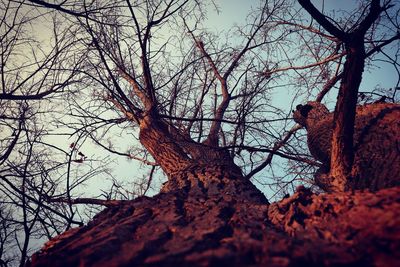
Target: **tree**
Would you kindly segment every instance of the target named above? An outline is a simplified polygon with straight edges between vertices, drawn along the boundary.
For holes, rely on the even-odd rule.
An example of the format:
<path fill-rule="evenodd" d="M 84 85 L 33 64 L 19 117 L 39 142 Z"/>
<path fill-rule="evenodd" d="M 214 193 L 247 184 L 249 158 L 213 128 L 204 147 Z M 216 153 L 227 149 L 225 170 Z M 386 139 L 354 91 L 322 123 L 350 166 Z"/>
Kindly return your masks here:
<path fill-rule="evenodd" d="M 0 204 L 1 208 L 0 255 L 0 266 L 23 266 L 32 253 L 39 248 L 40 240 L 46 240 L 68 229 L 75 224 L 83 224 L 78 211 L 72 204 L 62 205 L 51 200 L 69 195 L 69 191 L 86 180 L 85 176 L 79 179 L 75 179 L 73 164 L 76 159 L 77 149 L 56 147 L 51 140 L 53 133 L 50 126 L 52 122 L 50 117 L 60 110 L 59 105 L 61 99 L 76 92 L 71 86 L 83 81 L 78 71 L 85 55 L 76 51 L 78 42 L 73 28 L 67 29 L 54 17 L 46 24 L 51 30 L 49 36 L 45 36 L 47 43 L 42 43 L 42 40 L 33 34 L 35 25 L 43 23 L 44 14 L 25 8 L 24 3 L 2 2 L 0 4 L 1 15 L 0 30 L 0 47 L 1 51 L 0 68 L 0 127 L 1 131 L 0 154 Z M 85 175 L 84 170 L 78 175 Z M 93 173 L 93 169 L 86 174 Z M 58 131 L 59 137 L 63 135 Z"/>
<path fill-rule="evenodd" d="M 84 64 L 79 65 L 79 74 L 85 77 L 78 86 L 93 88 L 90 101 L 68 98 L 71 114 L 79 120 L 69 125 L 79 136 L 91 138 L 96 144 L 110 152 L 128 156 L 151 166 L 150 179 L 158 167 L 169 178 L 156 196 L 123 201 L 71 198 L 68 185 L 66 198 L 49 197 L 48 202 L 85 203 L 98 203 L 109 206 L 85 226 L 72 229 L 48 242 L 42 252 L 35 254 L 32 260 L 33 266 L 118 265 L 134 264 L 154 266 L 183 264 L 210 265 L 228 264 L 237 265 L 263 264 L 282 265 L 323 264 L 327 265 L 375 263 L 382 264 L 396 260 L 398 242 L 395 235 L 383 236 L 383 229 L 389 224 L 398 235 L 397 221 L 399 188 L 391 188 L 379 193 L 347 192 L 345 178 L 352 163 L 352 138 L 343 138 L 343 131 L 351 136 L 357 95 L 365 60 L 400 38 L 391 1 L 380 2 L 375 0 L 361 6 L 357 17 L 352 17 L 342 25 L 320 12 L 308 1 L 298 1 L 325 30 L 315 25 L 304 26 L 298 9 L 289 1 L 267 1 L 249 16 L 248 25 L 235 32 L 243 39 L 220 44 L 218 38 L 201 31 L 201 22 L 205 14 L 205 4 L 194 1 L 149 1 L 145 3 L 130 1 L 94 1 L 90 3 L 70 2 L 52 3 L 39 0 L 31 0 L 28 4 L 61 14 L 80 30 L 75 34 L 82 40 L 79 47 L 85 54 Z M 271 205 L 249 179 L 271 164 L 274 155 L 309 166 L 319 164 L 295 150 L 293 136 L 298 127 L 285 132 L 286 125 L 273 126 L 277 120 L 285 121 L 292 115 L 279 115 L 279 109 L 272 106 L 268 99 L 273 88 L 289 70 L 307 70 L 307 74 L 299 73 L 299 85 L 308 82 L 308 86 L 323 85 L 318 95 L 319 102 L 337 82 L 341 82 L 335 116 L 335 132 L 333 140 L 333 156 L 344 160 L 332 162 L 334 183 L 340 192 L 330 195 L 316 195 L 301 186 L 292 196 Z M 142 148 L 131 149 L 127 154 L 116 151 L 112 145 L 106 145 L 103 137 L 111 125 L 122 125 L 135 129 Z M 293 55 L 285 54 L 299 35 L 308 49 L 301 48 Z M 359 216 L 369 216 L 368 212 L 378 215 L 385 212 L 388 216 L 371 216 L 369 223 L 378 225 L 379 231 L 359 222 Z M 382 30 L 379 19 L 392 22 L 391 28 Z M 378 237 L 383 240 L 386 251 L 374 243 Z M 346 202 L 357 202 L 355 212 Z M 73 142 L 71 149 L 83 155 Z M 311 59 L 303 60 L 306 53 L 312 53 Z M 339 226 L 329 223 L 334 217 Z M 278 65 L 278 59 L 290 66 Z M 372 48 L 365 49 L 366 39 Z M 166 36 L 171 27 L 175 31 Z M 349 23 L 349 28 L 339 28 Z M 285 56 L 275 58 L 280 52 Z M 265 113 L 274 115 L 272 120 Z M 385 209 L 379 206 L 384 201 Z"/>

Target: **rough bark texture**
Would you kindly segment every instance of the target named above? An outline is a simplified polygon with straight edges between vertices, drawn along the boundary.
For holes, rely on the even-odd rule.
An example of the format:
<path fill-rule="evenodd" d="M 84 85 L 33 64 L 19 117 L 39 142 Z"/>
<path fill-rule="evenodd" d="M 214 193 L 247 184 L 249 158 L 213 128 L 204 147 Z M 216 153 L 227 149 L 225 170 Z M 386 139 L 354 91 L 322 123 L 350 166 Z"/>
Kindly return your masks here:
<path fill-rule="evenodd" d="M 373 191 L 394 186 L 400 186 L 400 105 L 391 103 L 376 103 L 356 107 L 356 116 L 353 139 L 354 161 L 351 174 L 352 180 L 347 181 L 352 189 L 369 189 Z M 332 180 L 330 179 L 331 147 L 331 143 L 333 128 L 334 115 L 322 104 L 314 101 L 310 101 L 305 105 L 299 105 L 294 113 L 294 117 L 295 121 L 305 126 L 307 130 L 308 147 L 312 155 L 323 164 L 315 176 L 316 184 L 326 191 L 332 191 Z"/>
<path fill-rule="evenodd" d="M 394 266 L 400 265 L 400 188 L 385 189 L 375 193 L 363 192 L 327 194 L 316 195 L 304 188 L 299 188 L 294 195 L 270 206 L 257 189 L 239 177 L 229 177 L 221 171 L 218 176 L 214 176 L 216 186 L 195 186 L 173 192 L 162 193 L 152 198 L 143 197 L 105 210 L 99 214 L 86 226 L 70 230 L 48 242 L 42 250 L 34 255 L 28 266 L 235 266 Z M 204 174 L 209 177 L 206 170 Z"/>

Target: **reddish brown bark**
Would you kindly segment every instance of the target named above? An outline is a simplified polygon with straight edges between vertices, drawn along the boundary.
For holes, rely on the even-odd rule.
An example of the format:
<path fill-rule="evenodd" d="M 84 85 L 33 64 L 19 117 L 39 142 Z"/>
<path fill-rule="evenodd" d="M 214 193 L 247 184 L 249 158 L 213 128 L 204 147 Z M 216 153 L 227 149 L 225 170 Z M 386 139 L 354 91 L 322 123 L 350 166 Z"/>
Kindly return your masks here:
<path fill-rule="evenodd" d="M 314 195 L 308 189 L 300 188 L 294 195 L 279 202 L 269 205 L 258 191 L 249 183 L 244 182 L 241 177 L 231 177 L 220 168 L 219 175 L 214 177 L 216 184 L 183 189 L 176 192 L 162 193 L 152 198 L 143 198 L 123 203 L 119 206 L 108 208 L 99 214 L 86 226 L 70 230 L 46 244 L 42 251 L 34 255 L 30 266 L 226 266 L 393 266 L 400 264 L 400 188 L 385 189 L 376 193 L 361 192 Z M 198 171 L 188 171 L 190 178 L 209 172 L 206 168 Z"/>

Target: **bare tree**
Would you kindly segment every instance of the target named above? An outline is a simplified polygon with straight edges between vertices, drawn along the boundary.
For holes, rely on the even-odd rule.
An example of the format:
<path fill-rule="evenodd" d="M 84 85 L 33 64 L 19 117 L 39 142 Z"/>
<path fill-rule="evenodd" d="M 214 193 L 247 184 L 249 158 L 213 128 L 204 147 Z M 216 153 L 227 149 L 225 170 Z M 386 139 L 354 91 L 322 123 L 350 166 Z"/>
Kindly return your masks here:
<path fill-rule="evenodd" d="M 0 5 L 1 14 L 0 23 L 0 78 L 1 82 L 0 91 L 0 195 L 1 215 L 0 258 L 1 266 L 23 266 L 30 255 L 45 240 L 68 229 L 73 225 L 82 225 L 82 220 L 77 209 L 70 204 L 62 204 L 50 201 L 54 198 L 71 198 L 71 190 L 86 180 L 88 175 L 76 180 L 73 164 L 82 159 L 77 149 L 59 148 L 49 141 L 53 134 L 50 118 L 63 109 L 59 108 L 60 100 L 74 93 L 72 86 L 82 81 L 79 69 L 85 54 L 77 51 L 80 41 L 74 28 L 67 28 L 56 17 L 48 17 L 36 10 L 28 9 L 21 3 L 2 1 Z M 35 26 L 42 24 L 50 30 L 43 36 L 49 43 L 42 43 L 41 39 L 34 34 Z M 83 171 L 78 175 L 84 175 Z"/>
<path fill-rule="evenodd" d="M 248 17 L 245 25 L 230 31 L 236 37 L 224 39 L 202 28 L 207 9 L 206 3 L 195 1 L 93 1 L 89 3 L 77 1 L 50 2 L 39 0 L 24 2 L 25 7 L 45 12 L 69 24 L 79 44 L 77 50 L 66 48 L 65 52 L 80 55 L 74 67 L 49 69 L 63 73 L 66 83 L 56 87 L 41 87 L 38 94 L 28 90 L 25 101 L 58 94 L 74 80 L 77 92 L 72 97 L 64 98 L 67 108 L 65 115 L 52 122 L 71 131 L 74 139 L 68 152 L 58 148 L 58 152 L 67 156 L 65 175 L 61 175 L 59 182 L 66 183 L 66 191 L 59 194 L 38 192 L 40 206 L 23 209 L 25 237 L 29 238 L 31 223 L 25 213 L 40 217 L 39 208 L 48 211 L 57 204 L 65 210 L 58 215 L 68 228 L 75 222 L 74 204 L 94 204 L 108 207 L 86 226 L 74 228 L 51 240 L 32 260 L 33 266 L 90 265 L 173 265 L 264 264 L 283 265 L 309 263 L 330 265 L 363 263 L 360 259 L 372 251 L 372 262 L 379 261 L 374 238 L 381 238 L 381 231 L 371 233 L 366 225 L 357 230 L 360 234 L 349 238 L 349 229 L 341 230 L 328 223 L 334 216 L 339 225 L 351 225 L 355 220 L 348 208 L 335 213 L 334 209 L 322 207 L 334 204 L 334 195 L 314 195 L 307 189 L 294 187 L 299 184 L 314 184 L 310 176 L 321 164 L 307 154 L 300 128 L 292 122 L 291 106 L 302 98 L 314 98 L 320 102 L 341 81 L 335 115 L 335 127 L 332 143 L 332 156 L 331 171 L 338 198 L 351 199 L 360 198 L 359 211 L 367 205 L 363 194 L 347 195 L 346 179 L 352 164 L 352 137 L 356 102 L 365 62 L 399 39 L 394 1 L 373 1 L 363 4 L 350 16 L 331 19 L 307 0 L 298 2 L 316 21 L 308 22 L 301 7 L 290 1 L 277 0 L 261 3 Z M 86 152 L 81 149 L 86 140 L 91 140 L 103 151 L 136 160 L 149 171 L 144 180 L 138 183 L 140 194 L 146 194 L 159 174 L 168 178 L 156 196 L 128 199 L 139 194 L 123 187 L 116 179 L 103 198 L 74 198 L 71 192 L 82 180 L 72 183 L 70 166 L 87 162 Z M 371 218 L 382 229 L 396 217 L 395 203 L 389 201 L 399 192 L 397 187 L 375 197 L 389 205 L 383 210 L 391 214 L 383 219 Z M 293 196 L 272 205 L 252 182 L 262 179 L 280 196 L 295 192 Z M 293 88 L 293 95 L 287 109 L 272 101 L 272 95 L 286 86 Z M 34 131 L 32 137 L 27 139 L 23 167 L 29 166 L 34 144 L 40 142 L 40 131 Z M 384 236 L 385 242 L 392 244 L 382 257 L 387 261 L 395 259 L 398 244 L 393 236 Z M 116 139 L 116 129 L 124 134 L 124 143 L 129 142 L 124 152 Z M 23 177 L 20 195 L 23 204 L 29 199 L 24 186 L 30 182 Z M 15 123 L 23 125 L 28 109 L 21 109 Z M 349 249 L 359 251 L 359 254 L 343 254 Z M 22 249 L 21 266 L 26 257 L 26 249 Z M 17 96 L 18 89 L 4 95 Z M 61 60 L 63 55 L 57 54 L 53 60 Z M 21 137 L 9 138 L 10 144 Z M 55 221 L 50 215 L 44 222 Z M 282 174 L 282 164 L 288 173 Z M 7 97 L 7 104 L 14 99 Z"/>

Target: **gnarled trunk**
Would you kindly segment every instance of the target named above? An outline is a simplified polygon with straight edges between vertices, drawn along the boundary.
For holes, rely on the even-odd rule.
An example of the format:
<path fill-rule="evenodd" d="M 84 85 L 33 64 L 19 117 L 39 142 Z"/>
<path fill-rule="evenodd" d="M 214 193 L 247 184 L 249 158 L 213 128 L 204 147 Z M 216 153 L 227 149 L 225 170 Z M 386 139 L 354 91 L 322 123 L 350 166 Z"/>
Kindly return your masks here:
<path fill-rule="evenodd" d="M 231 266 L 336 266 L 341 264 L 351 266 L 388 266 L 387 264 L 399 264 L 400 254 L 400 188 L 386 189 L 375 194 L 365 192 L 351 193 L 340 193 L 320 196 L 313 194 L 308 189 L 301 188 L 291 197 L 270 205 L 253 185 L 239 176 L 231 175 L 229 171 L 219 166 L 207 166 L 188 169 L 178 180 L 187 178 L 190 182 L 183 184 L 179 190 L 169 190 L 152 198 L 144 197 L 132 201 L 122 202 L 117 206 L 108 208 L 99 214 L 86 226 L 73 229 L 48 242 L 41 252 L 34 255 L 31 266 Z"/>

